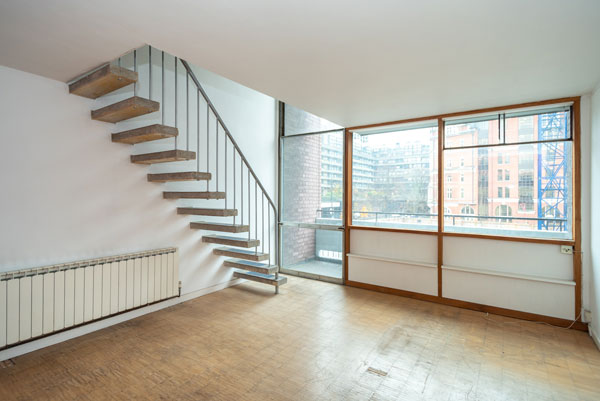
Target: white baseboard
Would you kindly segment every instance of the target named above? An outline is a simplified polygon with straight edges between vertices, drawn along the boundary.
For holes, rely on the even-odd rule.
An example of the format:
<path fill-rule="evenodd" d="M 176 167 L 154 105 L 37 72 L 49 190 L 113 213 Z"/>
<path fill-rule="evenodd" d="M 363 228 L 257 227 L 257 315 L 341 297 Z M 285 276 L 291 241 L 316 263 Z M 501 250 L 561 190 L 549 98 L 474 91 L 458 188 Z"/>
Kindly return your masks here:
<path fill-rule="evenodd" d="M 593 331 L 591 323 L 588 323 L 588 330 L 589 334 L 592 338 L 595 344 L 599 350 L 600 352 L 600 338 L 597 333 L 596 333 Z"/>
<path fill-rule="evenodd" d="M 181 295 L 180 297 L 174 298 L 124 313 L 66 331 L 49 336 L 7 349 L 0 352 L 0 362 L 9 359 L 43 348 L 78 337 L 144 315 L 205 295 L 239 284 L 245 281 L 241 279 L 232 279 L 232 280 L 189 293 Z"/>

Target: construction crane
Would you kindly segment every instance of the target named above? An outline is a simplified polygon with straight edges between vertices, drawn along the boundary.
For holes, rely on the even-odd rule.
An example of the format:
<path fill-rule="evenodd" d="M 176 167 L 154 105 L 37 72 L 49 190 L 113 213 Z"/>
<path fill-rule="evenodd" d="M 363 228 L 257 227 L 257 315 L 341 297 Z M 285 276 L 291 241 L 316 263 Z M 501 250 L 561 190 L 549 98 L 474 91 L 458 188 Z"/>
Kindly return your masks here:
<path fill-rule="evenodd" d="M 566 184 L 569 177 L 570 153 L 568 149 L 569 142 L 538 143 L 538 158 L 537 162 L 538 170 L 538 230 L 553 231 L 567 231 L 568 199 L 568 188 Z M 565 139 L 569 128 L 569 112 L 556 112 L 539 115 L 538 120 L 538 132 L 539 140 Z"/>

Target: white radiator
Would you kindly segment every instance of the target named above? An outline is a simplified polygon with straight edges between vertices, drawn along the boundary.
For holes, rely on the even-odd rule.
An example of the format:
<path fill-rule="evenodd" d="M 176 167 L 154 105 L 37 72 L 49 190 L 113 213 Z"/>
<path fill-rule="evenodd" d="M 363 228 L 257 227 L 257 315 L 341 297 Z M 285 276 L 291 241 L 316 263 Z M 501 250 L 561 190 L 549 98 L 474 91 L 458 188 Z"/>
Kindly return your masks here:
<path fill-rule="evenodd" d="M 176 247 L 149 251 L 17 271 L 0 273 L 0 350 L 41 337 L 114 315 L 179 295 L 178 252 Z"/>

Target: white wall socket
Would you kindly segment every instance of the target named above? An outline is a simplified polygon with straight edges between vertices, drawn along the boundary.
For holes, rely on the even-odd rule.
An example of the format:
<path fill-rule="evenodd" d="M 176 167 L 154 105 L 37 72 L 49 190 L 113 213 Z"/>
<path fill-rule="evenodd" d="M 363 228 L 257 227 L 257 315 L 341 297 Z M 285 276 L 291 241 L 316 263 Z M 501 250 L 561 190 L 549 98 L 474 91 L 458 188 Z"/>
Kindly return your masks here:
<path fill-rule="evenodd" d="M 567 254 L 572 255 L 573 253 L 573 247 L 569 245 L 561 245 L 561 253 L 563 254 Z"/>

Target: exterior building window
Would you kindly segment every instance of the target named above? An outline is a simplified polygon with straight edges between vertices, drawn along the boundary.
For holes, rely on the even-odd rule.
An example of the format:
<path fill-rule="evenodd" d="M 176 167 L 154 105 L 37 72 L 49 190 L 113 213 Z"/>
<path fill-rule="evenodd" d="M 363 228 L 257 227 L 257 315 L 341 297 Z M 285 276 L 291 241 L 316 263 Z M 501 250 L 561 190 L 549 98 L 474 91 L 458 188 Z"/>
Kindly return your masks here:
<path fill-rule="evenodd" d="M 474 215 L 475 213 L 474 209 L 470 206 L 464 206 L 461 210 L 461 212 L 460 213 L 464 215 Z"/>
<path fill-rule="evenodd" d="M 461 188 L 460 191 L 460 195 L 461 199 L 464 199 L 465 195 L 464 188 Z"/>
<path fill-rule="evenodd" d="M 451 175 L 447 175 L 447 180 L 445 181 L 450 182 L 452 181 L 452 176 Z"/>
<path fill-rule="evenodd" d="M 461 173 L 460 176 L 460 181 L 463 182 L 465 181 L 464 173 Z"/>
<path fill-rule="evenodd" d="M 509 206 L 505 205 L 501 205 L 496 207 L 495 212 L 495 216 L 504 216 L 502 217 L 508 216 L 512 216 L 512 210 Z M 509 222 L 513 220 L 511 220 L 505 219 L 501 219 L 498 221 L 505 222 Z"/>
<path fill-rule="evenodd" d="M 413 125 L 405 129 L 401 126 L 394 131 L 373 129 L 353 133 L 352 168 L 352 225 L 429 230 L 437 230 L 437 201 L 438 145 L 437 120 L 416 127 Z M 452 182 L 452 174 L 445 174 L 445 181 Z"/>
<path fill-rule="evenodd" d="M 482 116 L 448 118 L 444 123 L 444 159 L 449 163 L 465 160 L 474 160 L 468 171 L 472 178 L 460 185 L 464 190 L 464 200 L 461 193 L 461 203 L 472 205 L 477 212 L 477 217 L 467 220 L 457 215 L 462 207 L 450 205 L 454 214 L 452 219 L 445 218 L 444 231 L 534 238 L 571 240 L 573 220 L 573 155 L 571 105 L 562 105 L 528 110 L 511 110 L 499 117 L 498 113 Z M 469 146 L 458 146 L 461 139 Z M 501 119 L 504 124 L 500 124 L 502 131 L 497 130 Z"/>
<path fill-rule="evenodd" d="M 451 188 L 447 188 L 447 198 L 450 199 L 452 198 L 452 194 L 453 192 Z"/>

